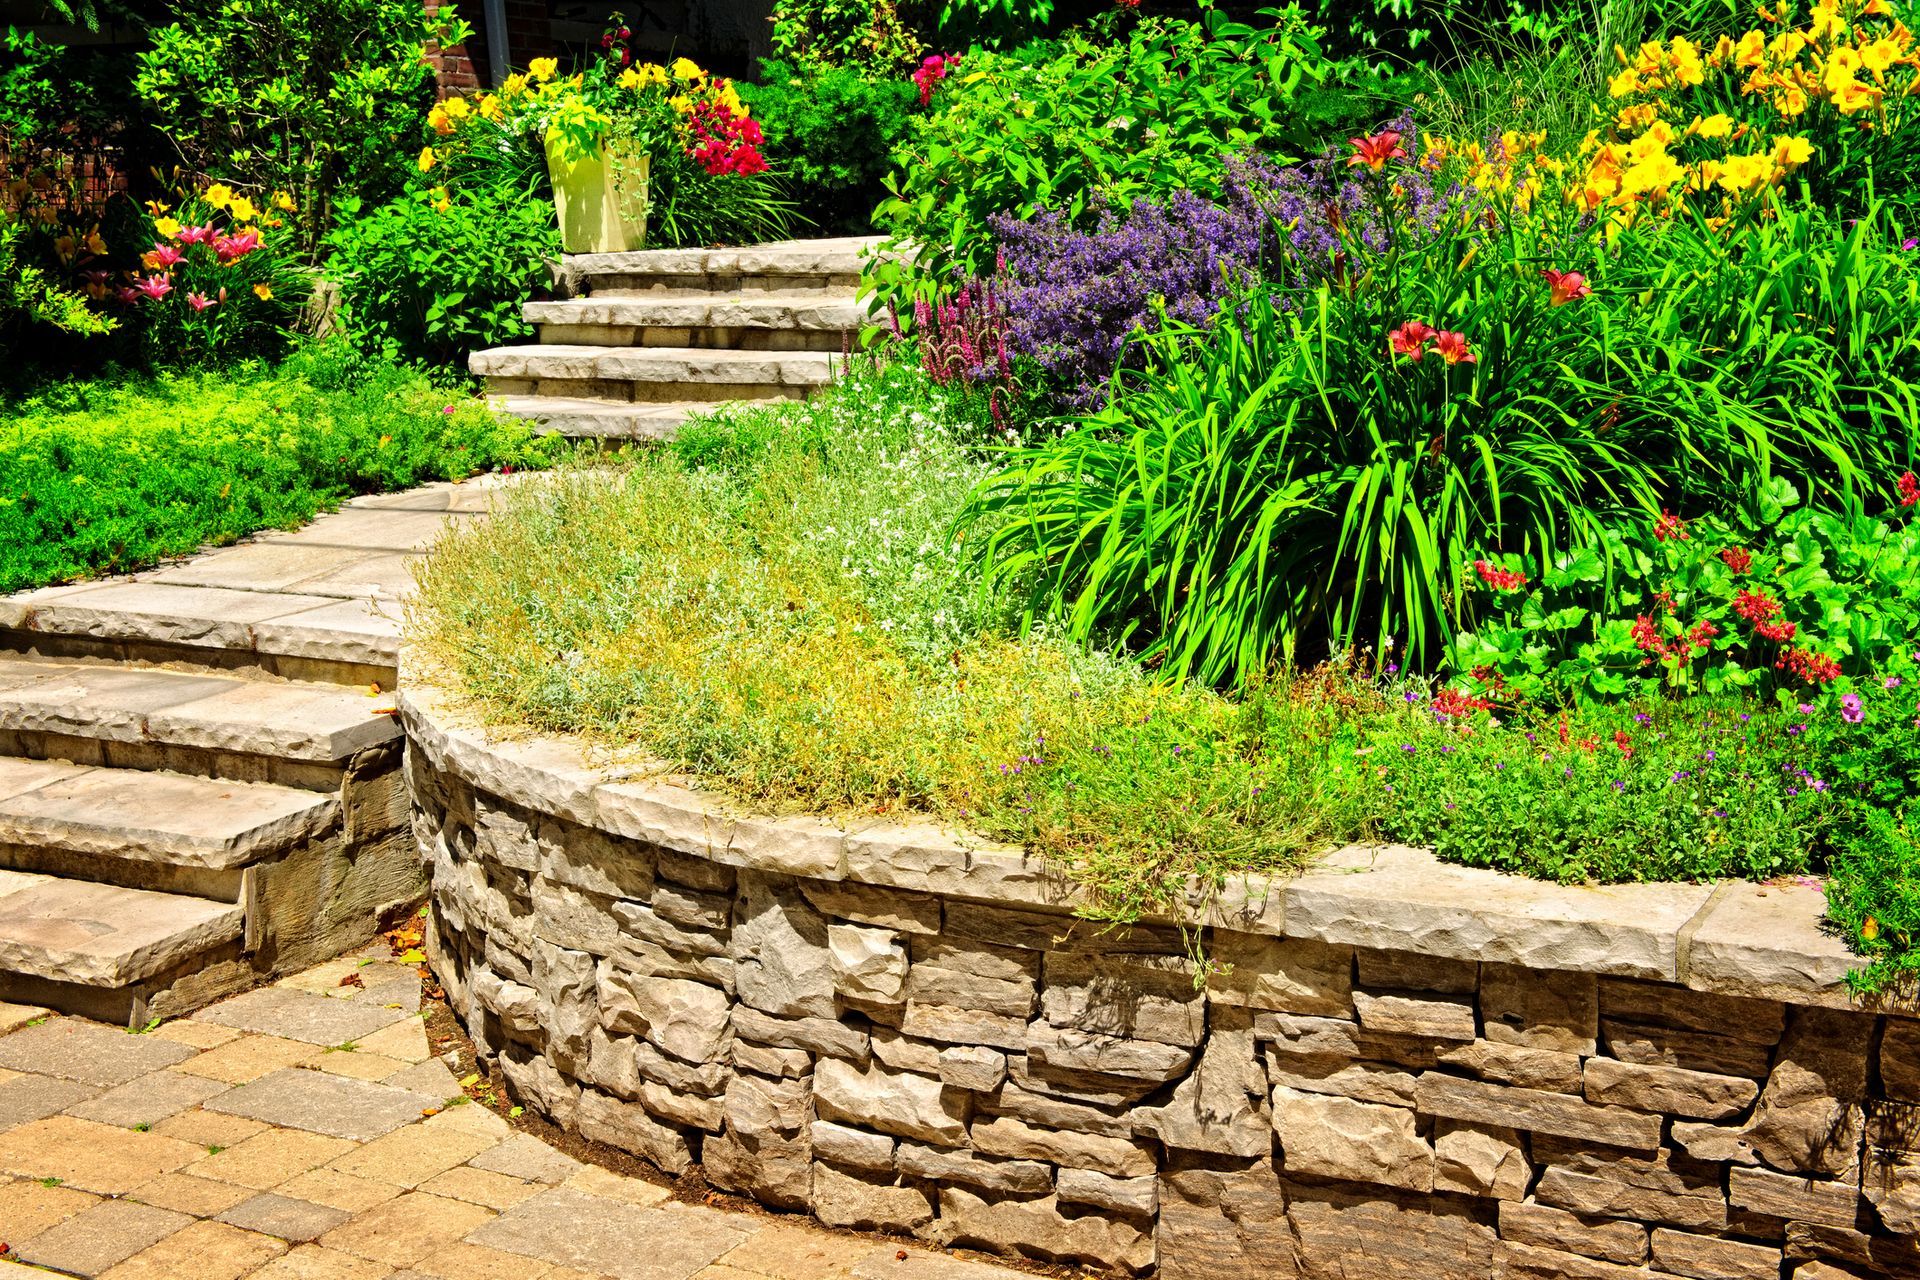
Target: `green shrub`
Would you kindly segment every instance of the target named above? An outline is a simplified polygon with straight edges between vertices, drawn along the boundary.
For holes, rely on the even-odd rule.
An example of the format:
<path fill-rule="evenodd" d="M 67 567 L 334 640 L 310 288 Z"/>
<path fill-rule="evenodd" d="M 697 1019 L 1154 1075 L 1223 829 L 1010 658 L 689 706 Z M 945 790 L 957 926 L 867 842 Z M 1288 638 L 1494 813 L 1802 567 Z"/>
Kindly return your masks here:
<path fill-rule="evenodd" d="M 1828 915 L 1858 953 L 1868 958 L 1865 967 L 1848 972 L 1849 986 L 1862 993 L 1893 991 L 1911 999 L 1920 975 L 1920 893 L 1920 852 L 1905 815 L 1869 808 L 1860 813 L 1857 828 L 1841 838 L 1830 864 L 1832 876 L 1826 891 Z"/>
<path fill-rule="evenodd" d="M 6 407 L 0 418 L 0 591 L 14 591 L 100 574 L 129 571 L 268 528 L 292 528 L 349 496 L 454 478 L 504 464 L 537 465 L 554 449 L 533 439 L 524 423 L 500 419 L 479 402 L 436 391 L 419 375 L 363 361 L 330 342 L 294 358 L 275 372 L 248 364 L 214 373 L 66 383 Z"/>
<path fill-rule="evenodd" d="M 899 0 L 776 0 L 771 16 L 773 49 L 780 59 L 810 71 L 845 67 L 876 76 L 900 75 L 924 51 L 920 38 L 901 16 Z"/>
<path fill-rule="evenodd" d="M 850 69 L 805 70 L 787 62 L 765 61 L 760 64 L 760 84 L 740 84 L 738 90 L 764 128 L 768 160 L 787 181 L 802 214 L 828 234 L 857 234 L 870 230 L 872 210 L 884 196 L 892 152 L 909 127 L 917 91 L 904 76 L 874 79 Z"/>
<path fill-rule="evenodd" d="M 439 364 L 456 361 L 475 350 L 512 342 L 531 333 L 520 312 L 543 268 L 543 258 L 558 251 L 558 236 L 552 203 L 515 189 L 482 187 L 439 196 L 416 190 L 342 223 L 327 239 L 333 252 L 328 271 L 339 283 L 346 329 L 363 349 L 388 359 Z"/>
<path fill-rule="evenodd" d="M 185 0 L 178 21 L 152 31 L 152 48 L 141 55 L 136 89 L 158 128 L 172 140 L 191 171 L 226 179 L 261 196 L 276 189 L 294 193 L 300 210 L 296 226 L 301 247 L 311 250 L 331 223 L 335 199 L 350 193 L 374 204 L 397 197 L 413 166 L 422 116 L 434 100 L 434 73 L 424 56 L 427 43 L 458 44 L 467 30 L 445 5 L 434 14 L 411 0 Z"/>
<path fill-rule="evenodd" d="M 1321 75 L 1316 43 L 1297 15 L 1266 31 L 1230 22 L 1210 8 L 1199 22 L 1145 18 L 1114 44 L 1081 30 L 1058 42 L 1001 53 L 971 52 L 934 87 L 930 112 L 917 117 L 887 180 L 890 195 L 874 216 L 881 229 L 920 248 L 914 270 L 924 279 L 941 279 L 954 267 L 978 277 L 990 273 L 994 255 L 989 219 L 1051 207 L 1089 230 L 1105 211 L 1182 189 L 1215 193 L 1231 153 L 1263 143 L 1279 154 L 1289 150 L 1296 122 L 1288 106 L 1295 92 Z"/>
<path fill-rule="evenodd" d="M 79 337 L 101 335 L 116 328 L 114 320 L 93 310 L 83 295 L 61 288 L 49 279 L 41 268 L 21 262 L 18 247 L 22 232 L 18 224 L 0 212 L 0 339 L 5 339 L 11 351 L 17 330 L 29 324 L 43 324 Z"/>

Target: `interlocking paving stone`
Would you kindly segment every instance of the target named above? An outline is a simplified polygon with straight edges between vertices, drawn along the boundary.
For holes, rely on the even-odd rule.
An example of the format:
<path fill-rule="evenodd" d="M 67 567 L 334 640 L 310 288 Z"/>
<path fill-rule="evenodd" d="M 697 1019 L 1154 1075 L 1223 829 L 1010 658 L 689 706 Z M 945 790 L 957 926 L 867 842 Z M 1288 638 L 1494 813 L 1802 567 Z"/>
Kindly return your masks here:
<path fill-rule="evenodd" d="M 311 1070 L 290 1069 L 276 1072 L 211 1100 L 205 1109 L 261 1120 L 271 1124 L 363 1142 L 372 1140 L 421 1117 L 423 1109 L 437 1106 L 445 1099 L 433 1098 L 373 1082 L 361 1081 Z"/>
<path fill-rule="evenodd" d="M 0 1083 L 0 1130 L 51 1116 L 95 1097 L 99 1092 L 99 1087 L 56 1077 L 22 1073 Z"/>
<path fill-rule="evenodd" d="M 555 1188 L 511 1208 L 466 1237 L 472 1243 L 555 1262 L 623 1280 L 684 1280 L 746 1241 L 753 1231 L 743 1218 L 737 1227 L 720 1215 L 699 1215 L 663 1209 L 643 1209 L 615 1200 L 588 1195 L 565 1188 Z M 645 1249 L 635 1249 L 636 1241 L 647 1241 Z"/>
<path fill-rule="evenodd" d="M 191 1167 L 194 1174 L 261 1190 L 277 1188 L 289 1181 L 334 1159 L 352 1149 L 352 1143 L 343 1139 L 291 1129 L 267 1129 L 231 1148 L 207 1156 Z"/>
<path fill-rule="evenodd" d="M 31 1023 L 49 1016 L 50 1011 L 44 1007 L 23 1005 L 0 1001 L 0 1036 L 5 1036 Z"/>
<path fill-rule="evenodd" d="M 401 1195 L 403 1189 L 395 1184 L 378 1182 L 360 1178 L 329 1168 L 317 1168 L 280 1184 L 276 1189 L 279 1194 L 357 1213 Z"/>
<path fill-rule="evenodd" d="M 383 1264 L 314 1245 L 304 1245 L 271 1261 L 254 1275 L 250 1280 L 386 1280 L 394 1274 Z"/>
<path fill-rule="evenodd" d="M 432 1056 L 423 1019 L 410 1017 L 361 1038 L 356 1042 L 360 1051 L 380 1054 L 414 1064 L 429 1060 Z M 405 980 L 414 987 L 418 987 L 418 978 L 409 972 Z"/>
<path fill-rule="evenodd" d="M 843 1272 L 874 1251 L 870 1241 L 788 1226 L 769 1225 L 762 1227 L 749 1239 L 719 1259 L 718 1264 L 741 1269 L 780 1280 L 823 1280 Z"/>
<path fill-rule="evenodd" d="M 99 1276 L 120 1262 L 192 1223 L 192 1217 L 127 1200 L 105 1200 L 30 1239 L 16 1250 L 23 1261 L 85 1277 Z"/>
<path fill-rule="evenodd" d="M 185 1280 L 239 1280 L 288 1248 L 281 1240 L 214 1221 L 199 1221 L 139 1252 L 106 1273 L 102 1280 Z"/>
<path fill-rule="evenodd" d="M 458 1078 L 441 1059 L 429 1059 L 387 1077 L 383 1083 L 414 1092 L 451 1099 L 459 1095 Z"/>
<path fill-rule="evenodd" d="M 276 1071 L 305 1064 L 318 1057 L 322 1051 L 320 1047 L 306 1042 L 265 1035 L 242 1035 L 236 1033 L 238 1038 L 210 1049 L 180 1064 L 179 1070 L 232 1084 L 245 1084 Z"/>
<path fill-rule="evenodd" d="M 421 1184 L 419 1189 L 436 1195 L 463 1200 L 497 1210 L 504 1210 L 541 1192 L 544 1185 L 476 1168 L 469 1165 L 450 1169 Z"/>
<path fill-rule="evenodd" d="M 222 1082 L 174 1070 L 161 1070 L 141 1077 L 65 1109 L 72 1116 L 130 1128 L 139 1125 L 152 1125 L 206 1101 L 231 1087 Z"/>
<path fill-rule="evenodd" d="M 0 1037 L 0 1067 L 57 1076 L 108 1089 L 195 1056 L 190 1047 L 70 1018 L 59 1018 Z"/>
<path fill-rule="evenodd" d="M 920 1250 L 906 1250 L 907 1258 L 899 1257 L 901 1250 L 887 1246 L 866 1253 L 851 1269 L 853 1280 L 1008 1280 L 1013 1273 L 993 1265 Z"/>
<path fill-rule="evenodd" d="M 268 1128 L 262 1122 L 193 1108 L 153 1125 L 152 1132 L 195 1144 L 208 1149 L 234 1147 Z"/>
<path fill-rule="evenodd" d="M 517 1134 L 468 1162 L 475 1167 L 534 1182 L 559 1183 L 583 1166 L 580 1162 L 526 1134 Z"/>
<path fill-rule="evenodd" d="M 21 1181 L 0 1186 L 0 1223 L 5 1225 L 0 1237 L 17 1245 L 75 1215 L 99 1201 L 97 1196 L 65 1186 L 48 1186 L 36 1181 Z"/>
<path fill-rule="evenodd" d="M 369 1210 L 323 1236 L 319 1243 L 340 1251 L 402 1267 L 417 1263 L 429 1254 L 459 1240 L 495 1218 L 492 1211 L 476 1205 L 419 1192 L 409 1192 Z"/>
<path fill-rule="evenodd" d="M 128 1198 L 147 1204 L 199 1217 L 212 1216 L 254 1194 L 249 1188 L 181 1172 L 162 1175 L 129 1193 Z"/>
<path fill-rule="evenodd" d="M 354 1176 L 411 1188 L 498 1145 L 496 1139 L 455 1128 L 408 1125 L 366 1144 L 333 1162 L 330 1167 Z"/>
<path fill-rule="evenodd" d="M 194 1015 L 198 1020 L 321 1046 L 334 1046 L 355 1041 L 397 1021 L 403 1015 L 395 1010 L 371 1008 L 289 987 L 278 986 L 259 989 L 209 1007 Z"/>
<path fill-rule="evenodd" d="M 204 1148 L 152 1133 L 143 1133 L 68 1116 L 53 1116 L 0 1133 L 0 1170 L 29 1178 L 55 1178 L 78 1189 L 110 1195 L 122 1195 L 166 1172 L 172 1172 L 205 1155 Z"/>
<path fill-rule="evenodd" d="M 273 1193 L 261 1193 L 228 1208 L 216 1215 L 218 1220 L 244 1229 L 269 1235 L 297 1244 L 314 1240 L 350 1218 L 349 1211 Z"/>

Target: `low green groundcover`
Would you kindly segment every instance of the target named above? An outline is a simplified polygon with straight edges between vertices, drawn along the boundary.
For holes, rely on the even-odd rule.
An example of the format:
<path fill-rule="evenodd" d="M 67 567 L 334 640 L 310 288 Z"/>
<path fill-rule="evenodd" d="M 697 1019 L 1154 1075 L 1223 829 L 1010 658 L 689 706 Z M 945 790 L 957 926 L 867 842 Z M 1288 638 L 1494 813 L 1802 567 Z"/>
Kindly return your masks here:
<path fill-rule="evenodd" d="M 0 591 L 13 591 L 141 567 L 268 528 L 293 528 L 347 497 L 465 476 L 496 467 L 543 465 L 554 447 L 533 437 L 524 423 L 501 419 L 476 400 L 434 389 L 421 374 L 362 362 L 335 344 L 321 344 L 273 370 L 253 365 L 225 372 L 65 384 L 14 404 L 0 404 Z"/>
<path fill-rule="evenodd" d="M 1235 698 L 1160 678 L 1121 652 L 1075 644 L 1023 618 L 1019 583 L 982 588 L 970 548 L 951 534 L 954 511 L 991 468 L 966 405 L 901 368 L 862 372 L 806 406 L 735 409 L 689 426 L 671 449 L 633 457 L 618 471 L 565 471 L 519 491 L 509 512 L 446 543 L 426 571 L 412 635 L 491 719 L 633 746 L 765 809 L 937 815 L 1051 857 L 1094 892 L 1098 913 L 1124 919 L 1175 902 L 1193 876 L 1218 886 L 1239 872 L 1288 870 L 1335 842 L 1381 838 L 1423 844 L 1449 860 L 1574 883 L 1836 873 L 1832 916 L 1875 961 L 1865 980 L 1883 984 L 1913 971 L 1905 945 L 1920 916 L 1912 841 L 1891 817 L 1920 757 L 1920 732 L 1893 693 L 1840 705 L 1776 706 L 1731 695 L 1507 713 L 1505 723 L 1368 654 L 1257 683 Z"/>

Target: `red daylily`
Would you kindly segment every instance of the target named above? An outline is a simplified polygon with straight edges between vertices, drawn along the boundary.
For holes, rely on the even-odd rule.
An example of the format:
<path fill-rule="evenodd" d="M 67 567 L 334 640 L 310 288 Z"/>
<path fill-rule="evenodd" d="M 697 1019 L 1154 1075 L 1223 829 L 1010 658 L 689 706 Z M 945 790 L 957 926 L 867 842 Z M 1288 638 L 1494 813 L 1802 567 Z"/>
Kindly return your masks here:
<path fill-rule="evenodd" d="M 150 271 L 169 271 L 183 260 L 183 255 L 179 249 L 168 243 L 156 243 L 151 251 L 143 255 L 141 261 Z"/>
<path fill-rule="evenodd" d="M 224 265 L 240 259 L 260 247 L 261 241 L 258 231 L 249 230 L 233 236 L 216 236 L 212 242 L 218 260 Z"/>
<path fill-rule="evenodd" d="M 1583 273 L 1576 271 L 1563 272 L 1551 268 L 1541 271 L 1541 276 L 1549 285 L 1551 305 L 1558 306 L 1590 296 L 1592 291 Z"/>
<path fill-rule="evenodd" d="M 1434 351 L 1449 365 L 1464 363 L 1477 363 L 1477 356 L 1471 349 L 1463 333 L 1456 331 L 1440 331 L 1433 336 Z"/>
<path fill-rule="evenodd" d="M 134 287 L 139 293 L 152 300 L 157 301 L 165 297 L 173 288 L 172 283 L 166 275 L 156 274 L 145 278 L 136 279 Z"/>
<path fill-rule="evenodd" d="M 1408 319 L 1397 328 L 1389 331 L 1388 336 L 1390 350 L 1393 355 L 1405 356 L 1417 362 L 1424 356 L 1426 344 L 1435 336 L 1436 331 L 1422 321 Z"/>
<path fill-rule="evenodd" d="M 1367 138 L 1354 137 L 1348 141 L 1355 153 L 1347 158 L 1350 167 L 1364 166 L 1378 173 L 1389 159 L 1405 159 L 1407 154 L 1401 144 L 1402 135 L 1398 131 L 1387 130 Z"/>

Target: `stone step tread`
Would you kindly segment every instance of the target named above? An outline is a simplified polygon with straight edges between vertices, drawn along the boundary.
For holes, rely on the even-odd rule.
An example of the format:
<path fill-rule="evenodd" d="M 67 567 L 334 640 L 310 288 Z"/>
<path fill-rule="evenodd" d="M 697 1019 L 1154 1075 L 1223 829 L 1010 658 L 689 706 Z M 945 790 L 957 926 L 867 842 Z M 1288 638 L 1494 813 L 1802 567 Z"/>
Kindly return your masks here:
<path fill-rule="evenodd" d="M 476 376 L 562 380 L 624 381 L 650 383 L 720 383 L 743 386 L 816 386 L 828 383 L 844 359 L 838 353 L 809 351 L 773 352 L 715 349 L 599 346 L 564 344 L 533 344 L 476 351 L 470 358 L 469 369 Z"/>
<path fill-rule="evenodd" d="M 779 291 L 660 295 L 635 294 L 603 295 L 555 301 L 529 302 L 523 306 L 523 319 L 533 324 L 627 326 L 679 329 L 755 329 L 830 332 L 856 330 L 867 322 L 871 310 L 849 289 L 841 291 Z"/>
<path fill-rule="evenodd" d="M 338 796 L 262 783 L 246 783 L 159 772 L 90 767 L 62 762 L 0 758 L 0 843 L 226 871 L 268 858 L 326 831 L 341 819 Z"/>
<path fill-rule="evenodd" d="M 686 420 L 698 413 L 711 412 L 722 404 L 772 404 L 780 401 L 693 401 L 652 403 L 607 401 L 565 397 L 521 396 L 501 396 L 494 399 L 495 408 L 507 414 L 536 421 L 551 432 L 573 439 L 594 439 L 661 440 L 671 438 Z"/>
<path fill-rule="evenodd" d="M 733 248 L 705 249 L 666 249 L 565 256 L 562 269 L 580 275 L 651 275 L 672 276 L 715 275 L 741 276 L 854 274 L 862 270 L 870 254 L 885 240 L 882 236 L 860 236 L 777 242 Z"/>
<path fill-rule="evenodd" d="M 100 741 L 149 744 L 341 766 L 359 751 L 392 741 L 401 733 L 386 694 L 372 695 L 363 687 L 255 680 L 154 668 L 0 658 L 0 732 L 56 734 Z"/>
<path fill-rule="evenodd" d="M 41 589 L 0 600 L 0 630 L 35 633 L 107 642 L 138 643 L 283 656 L 391 667 L 397 662 L 401 612 L 391 599 L 411 583 L 406 565 L 409 553 L 390 550 L 306 545 L 300 552 L 313 567 L 316 590 L 273 591 L 179 581 L 194 576 L 197 562 L 141 580 L 113 580 Z M 358 598 L 342 597 L 325 581 L 323 564 L 337 562 L 341 583 L 364 591 Z M 296 544 L 285 542 L 258 545 L 289 549 Z M 280 549 L 252 555 L 288 554 Z"/>
<path fill-rule="evenodd" d="M 181 966 L 195 957 L 242 939 L 245 914 L 241 906 L 198 898 L 24 872 L 0 871 L 0 972 L 100 988 L 122 988 Z"/>

